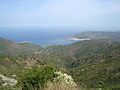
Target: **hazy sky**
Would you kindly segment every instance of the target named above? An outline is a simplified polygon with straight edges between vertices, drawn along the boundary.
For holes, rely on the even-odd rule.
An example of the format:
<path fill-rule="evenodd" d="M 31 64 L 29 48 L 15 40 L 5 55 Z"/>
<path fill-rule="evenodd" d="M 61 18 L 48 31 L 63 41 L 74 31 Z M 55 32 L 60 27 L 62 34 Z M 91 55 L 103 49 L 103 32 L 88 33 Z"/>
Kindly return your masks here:
<path fill-rule="evenodd" d="M 91 26 L 109 26 L 113 27 L 120 26 L 120 0 L 0 0 L 0 26 L 14 26 L 18 25 L 23 26 L 32 26 L 59 27 L 72 27 Z"/>

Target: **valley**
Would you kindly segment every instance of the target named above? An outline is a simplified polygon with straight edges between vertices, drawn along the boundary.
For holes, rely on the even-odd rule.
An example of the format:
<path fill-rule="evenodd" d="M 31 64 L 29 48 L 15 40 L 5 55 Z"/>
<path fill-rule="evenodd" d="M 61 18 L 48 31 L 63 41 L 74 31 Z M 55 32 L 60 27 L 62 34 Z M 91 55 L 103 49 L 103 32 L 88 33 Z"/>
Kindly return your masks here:
<path fill-rule="evenodd" d="M 34 66 L 36 66 L 40 67 L 48 64 L 54 66 L 60 70 L 62 72 L 72 76 L 75 82 L 79 88 L 78 90 L 96 90 L 100 88 L 103 90 L 119 90 L 120 88 L 120 39 L 120 35 L 119 33 L 105 32 L 82 32 L 82 33 L 74 35 L 72 36 L 79 39 L 86 39 L 84 40 L 77 40 L 77 42 L 65 45 L 57 45 L 41 46 L 26 42 L 22 43 L 17 43 L 10 40 L 5 40 L 7 39 L 0 38 L 0 74 L 4 75 L 5 76 L 13 78 L 17 80 L 18 80 L 22 73 Z M 87 39 L 85 38 L 91 38 L 89 39 L 85 40 Z M 13 74 L 14 75 L 16 76 L 14 78 Z M 18 86 L 14 87 L 17 88 L 17 87 Z M 107 37 L 102 37 L 105 36 Z"/>

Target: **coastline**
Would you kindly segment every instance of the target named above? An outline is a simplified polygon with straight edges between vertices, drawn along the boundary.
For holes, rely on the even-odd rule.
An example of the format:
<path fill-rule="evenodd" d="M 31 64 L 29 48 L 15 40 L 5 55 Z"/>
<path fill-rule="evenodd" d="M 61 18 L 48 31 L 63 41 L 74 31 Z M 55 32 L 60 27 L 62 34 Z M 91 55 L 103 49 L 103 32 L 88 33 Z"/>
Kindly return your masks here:
<path fill-rule="evenodd" d="M 86 38 L 82 39 L 81 37 L 81 39 L 74 37 L 67 37 L 69 38 L 65 38 L 69 40 L 79 41 L 90 40 L 92 38 Z"/>

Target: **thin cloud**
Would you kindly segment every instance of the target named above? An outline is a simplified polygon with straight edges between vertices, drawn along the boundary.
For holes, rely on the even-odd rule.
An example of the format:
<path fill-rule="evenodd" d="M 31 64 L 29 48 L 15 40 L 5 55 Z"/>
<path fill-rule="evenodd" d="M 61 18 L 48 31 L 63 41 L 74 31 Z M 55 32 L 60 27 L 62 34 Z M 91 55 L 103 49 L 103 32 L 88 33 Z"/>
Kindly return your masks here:
<path fill-rule="evenodd" d="M 11 23 L 14 24 L 35 25 L 54 26 L 71 26 L 90 25 L 102 25 L 101 23 L 107 22 L 104 24 L 109 26 L 112 26 L 111 25 L 110 21 L 114 21 L 114 23 L 114 24 L 119 25 L 120 17 L 120 16 L 119 16 L 116 14 L 120 13 L 120 0 L 1 0 L 0 3 L 0 16 L 1 22 L 0 20 L 0 25 L 10 25 Z M 115 20 L 112 19 L 111 18 L 112 15 L 115 18 Z M 107 15 L 108 21 L 105 19 Z M 115 16 L 117 15 L 117 17 L 116 18 Z"/>

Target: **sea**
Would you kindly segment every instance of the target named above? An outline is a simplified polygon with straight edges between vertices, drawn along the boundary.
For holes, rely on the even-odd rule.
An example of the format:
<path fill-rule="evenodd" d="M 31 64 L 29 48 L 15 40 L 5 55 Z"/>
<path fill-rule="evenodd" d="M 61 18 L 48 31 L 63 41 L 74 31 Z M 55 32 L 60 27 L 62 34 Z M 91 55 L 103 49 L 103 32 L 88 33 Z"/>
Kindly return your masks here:
<path fill-rule="evenodd" d="M 79 28 L 54 28 L 48 27 L 50 28 L 44 27 L 35 27 L 31 26 L 27 27 L 28 26 L 23 27 L 19 26 L 2 26 L 4 27 L 0 27 L 0 37 L 10 40 L 11 40 L 18 43 L 21 42 L 30 42 L 35 44 L 44 45 L 62 44 L 68 44 L 76 42 L 77 41 L 71 40 L 66 39 L 66 37 L 69 37 L 77 33 L 79 33 L 85 31 L 119 31 L 119 30 L 118 26 L 117 28 L 105 27 L 89 27 L 85 28 L 87 27 Z"/>
<path fill-rule="evenodd" d="M 30 42 L 35 44 L 44 45 L 62 44 L 69 44 L 74 42 L 76 41 L 66 39 L 66 37 L 72 36 L 74 34 L 80 32 L 73 29 L 64 29 L 60 28 L 62 29 L 58 28 L 60 29 L 54 28 L 48 28 L 32 27 L 0 27 L 0 37 L 10 40 L 11 40 L 18 43 L 21 42 Z"/>

